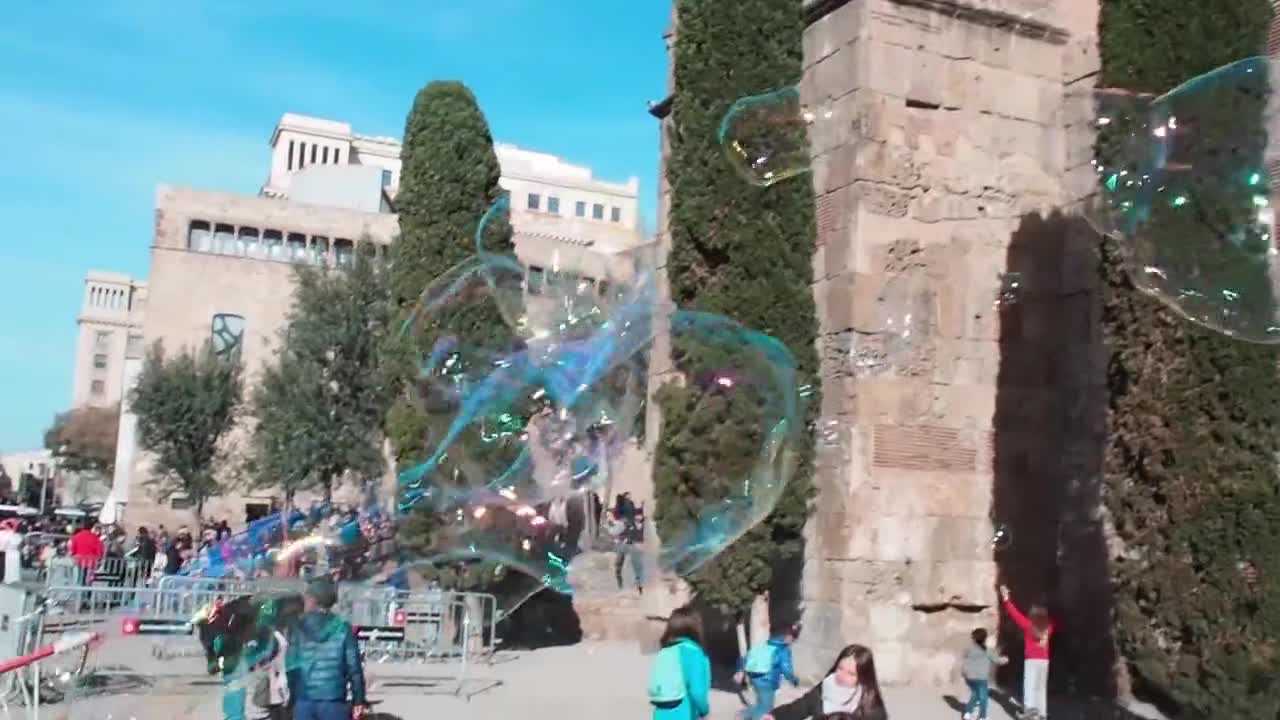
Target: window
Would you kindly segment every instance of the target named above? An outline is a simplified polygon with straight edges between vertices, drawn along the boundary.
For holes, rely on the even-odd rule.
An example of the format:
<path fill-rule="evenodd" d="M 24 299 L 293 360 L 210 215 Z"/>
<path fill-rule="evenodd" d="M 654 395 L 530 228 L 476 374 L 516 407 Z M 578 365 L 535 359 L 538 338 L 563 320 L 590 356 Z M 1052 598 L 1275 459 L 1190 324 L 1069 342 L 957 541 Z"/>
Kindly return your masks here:
<path fill-rule="evenodd" d="M 386 188 L 391 186 L 392 182 L 392 171 L 384 169 L 381 175 L 381 183 L 382 187 Z"/>
<path fill-rule="evenodd" d="M 545 272 L 543 268 L 536 266 L 530 266 L 527 282 L 527 290 L 529 294 L 536 295 L 541 294 L 544 282 Z"/>
<path fill-rule="evenodd" d="M 102 380 L 92 380 L 90 388 L 90 393 L 95 396 L 101 396 L 105 394 L 105 382 Z"/>
<path fill-rule="evenodd" d="M 93 356 L 93 367 L 100 370 L 106 368 L 108 364 L 108 357 L 106 354 L 98 353 Z"/>
<path fill-rule="evenodd" d="M 582 218 L 586 216 L 586 203 L 582 201 L 578 201 L 575 205 L 575 216 Z"/>
<path fill-rule="evenodd" d="M 529 193 L 527 200 L 527 206 L 529 210 L 539 210 L 541 198 L 539 194 L 535 193 Z"/>
<path fill-rule="evenodd" d="M 329 156 L 330 148 L 326 145 L 322 150 L 322 158 L 321 160 L 322 164 L 328 164 L 329 160 Z"/>
<path fill-rule="evenodd" d="M 287 167 L 288 171 L 292 171 L 294 167 L 294 162 L 295 142 L 291 139 L 288 144 Z"/>
<path fill-rule="evenodd" d="M 302 169 L 305 165 L 306 153 L 306 143 L 299 143 L 299 149 L 297 167 L 298 169 Z"/>
<path fill-rule="evenodd" d="M 262 251 L 263 257 L 275 259 L 279 257 L 283 243 L 283 235 L 282 231 L 269 229 L 264 231 L 262 237 Z"/>
<path fill-rule="evenodd" d="M 604 216 L 604 205 L 597 203 L 592 205 L 592 218 L 596 220 L 602 220 Z"/>
<path fill-rule="evenodd" d="M 190 223 L 188 235 L 188 249 L 199 252 L 210 252 L 212 249 L 211 236 L 211 231 L 209 223 L 202 221 L 194 221 Z"/>
<path fill-rule="evenodd" d="M 312 262 L 317 265 L 323 265 L 327 264 L 330 245 L 327 237 L 319 236 L 312 237 L 311 256 Z"/>
<path fill-rule="evenodd" d="M 335 265 L 340 268 L 348 268 L 353 264 L 354 256 L 354 244 L 351 240 L 343 238 L 337 238 L 334 243 L 335 261 Z"/>
<path fill-rule="evenodd" d="M 607 280 L 600 280 L 597 285 L 597 289 L 598 293 L 602 298 L 608 296 L 609 284 Z"/>
<path fill-rule="evenodd" d="M 144 340 L 143 336 L 132 334 L 128 336 L 126 350 L 127 357 L 140 357 L 143 353 L 143 346 Z"/>
<path fill-rule="evenodd" d="M 560 210 L 559 205 L 560 202 L 558 197 L 550 196 L 547 200 L 547 212 L 549 213 L 558 215 Z"/>
<path fill-rule="evenodd" d="M 214 252 L 231 255 L 236 254 L 236 249 L 235 228 L 228 224 L 223 224 L 219 223 L 214 226 L 213 240 Z"/>
<path fill-rule="evenodd" d="M 237 246 L 238 254 L 253 256 L 258 256 L 261 252 L 261 247 L 259 230 L 257 228 L 241 227 L 238 231 L 238 242 Z"/>
<path fill-rule="evenodd" d="M 170 507 L 174 510 L 189 510 L 195 505 L 190 498 L 183 496 L 173 496 L 170 500 Z"/>
<path fill-rule="evenodd" d="M 621 221 L 621 208 L 614 206 L 616 207 L 611 207 L 611 221 L 616 223 Z"/>
<path fill-rule="evenodd" d="M 98 350 L 105 350 L 109 348 L 112 335 L 112 331 L 97 331 L 95 338 L 95 348 Z"/>
<path fill-rule="evenodd" d="M 305 260 L 307 253 L 307 240 L 306 236 L 296 233 L 290 233 L 286 242 L 286 254 L 288 259 L 292 261 L 300 261 Z"/>
<path fill-rule="evenodd" d="M 293 258 L 294 249 L 300 247 L 305 249 L 307 241 L 307 236 L 301 233 L 291 232 L 286 235 L 286 239 L 282 242 L 277 242 L 271 246 L 271 258 L 277 260 L 288 260 Z"/>
<path fill-rule="evenodd" d="M 309 160 L 311 164 L 315 164 L 317 161 L 317 146 L 313 143 L 310 148 L 310 156 Z"/>

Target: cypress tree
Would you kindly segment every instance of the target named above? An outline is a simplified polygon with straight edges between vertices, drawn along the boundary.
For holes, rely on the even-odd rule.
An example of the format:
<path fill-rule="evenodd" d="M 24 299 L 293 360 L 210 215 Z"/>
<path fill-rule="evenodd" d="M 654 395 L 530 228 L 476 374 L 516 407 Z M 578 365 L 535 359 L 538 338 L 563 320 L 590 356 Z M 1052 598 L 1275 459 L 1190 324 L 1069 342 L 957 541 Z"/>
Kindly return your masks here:
<path fill-rule="evenodd" d="M 411 317 L 424 290 L 442 275 L 476 253 L 476 232 L 487 212 L 504 194 L 499 185 L 500 169 L 488 123 L 471 91 L 463 83 L 436 81 L 419 90 L 406 122 L 401 153 L 401 180 L 395 203 L 401 230 L 391 249 L 390 281 L 393 299 L 402 321 Z M 387 346 L 386 352 L 392 355 L 405 389 L 388 413 L 387 428 L 401 470 L 427 458 L 459 408 L 430 406 L 431 389 L 421 385 L 419 362 L 430 354 L 437 339 L 456 337 L 457 367 L 482 375 L 492 354 L 509 351 L 512 333 L 495 304 L 485 295 L 472 293 L 448 305 Z M 478 426 L 471 426 L 453 446 L 456 450 L 423 483 L 436 486 L 467 481 L 466 471 L 488 466 L 484 461 L 498 461 L 494 454 L 506 451 L 484 442 Z M 485 226 L 486 252 L 510 255 L 514 247 L 504 213 Z M 436 523 L 425 516 L 409 523 L 423 535 L 429 535 Z M 410 538 L 410 545 L 428 546 L 429 537 Z"/>
<path fill-rule="evenodd" d="M 1103 321 L 1109 348 L 1110 426 L 1105 450 L 1106 502 L 1116 532 L 1116 636 L 1140 695 L 1145 691 L 1186 718 L 1275 718 L 1280 710 L 1280 685 L 1275 672 L 1280 645 L 1280 386 L 1280 354 L 1274 346 L 1252 345 L 1196 326 L 1136 288 L 1122 266 L 1122 244 L 1105 239 L 1101 252 L 1105 296 Z M 1258 53 L 1264 45 L 1272 11 L 1268 0 L 1103 0 L 1101 28 L 1102 87 L 1157 94 L 1218 67 Z M 1254 306 L 1273 306 L 1265 265 L 1246 261 L 1228 242 L 1247 249 L 1270 238 L 1220 236 L 1207 218 L 1222 220 L 1216 227 L 1251 227 L 1251 194 L 1217 181 L 1223 151 L 1234 144 L 1245 150 L 1236 163 L 1260 160 L 1261 148 L 1248 148 L 1249 138 L 1266 137 L 1262 124 L 1267 88 L 1260 87 L 1220 106 L 1196 106 L 1198 147 L 1189 182 L 1197 215 L 1156 204 L 1143 231 L 1156 240 L 1155 262 L 1186 278 L 1197 268 L 1244 294 Z M 1104 166 L 1114 159 L 1114 136 L 1102 135 L 1097 152 Z"/>
<path fill-rule="evenodd" d="M 672 193 L 670 220 L 672 246 L 667 269 L 673 301 L 682 308 L 717 314 L 778 338 L 793 354 L 803 383 L 811 383 L 818 367 L 815 346 L 817 323 L 811 285 L 815 232 L 814 194 L 808 178 L 800 177 L 765 188 L 747 184 L 730 166 L 718 136 L 721 121 L 734 100 L 796 83 L 801 76 L 803 18 L 798 0 L 677 0 L 678 31 L 674 48 L 674 123 L 667 174 Z M 706 367 L 707 347 L 689 333 L 673 341 L 673 362 L 690 382 L 664 386 L 658 395 L 663 417 L 655 468 L 656 525 L 662 538 L 677 538 L 704 509 L 723 499 L 727 478 L 740 477 L 755 459 L 752 450 L 760 446 L 761 408 L 750 390 L 726 394 L 691 377 Z M 746 611 L 756 595 L 769 588 L 775 563 L 796 553 L 812 495 L 812 439 L 807 434 L 794 474 L 773 514 L 688 578 L 702 600 L 738 615 Z M 809 426 L 819 398 L 810 396 L 808 415 L 795 420 Z M 777 133 L 804 132 L 803 126 L 777 127 Z"/>

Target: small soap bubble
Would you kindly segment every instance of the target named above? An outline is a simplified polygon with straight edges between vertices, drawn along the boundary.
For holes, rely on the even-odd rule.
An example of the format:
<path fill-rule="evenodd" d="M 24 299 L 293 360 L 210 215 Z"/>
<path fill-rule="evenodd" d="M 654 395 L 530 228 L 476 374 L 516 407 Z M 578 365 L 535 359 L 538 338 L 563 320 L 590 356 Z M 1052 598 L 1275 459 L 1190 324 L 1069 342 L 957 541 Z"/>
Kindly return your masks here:
<path fill-rule="evenodd" d="M 810 168 L 808 128 L 815 123 L 833 117 L 830 105 L 806 105 L 801 101 L 799 87 L 786 87 L 772 92 L 741 98 L 731 105 L 721 122 L 719 140 L 732 166 L 749 183 L 765 187 L 808 172 Z"/>
<path fill-rule="evenodd" d="M 1012 541 L 1012 532 L 1006 525 L 1002 524 L 996 526 L 993 532 L 991 543 L 992 547 L 995 551 L 1003 551 L 1008 549 Z"/>
<path fill-rule="evenodd" d="M 1020 302 L 1023 285 L 1021 273 L 1010 272 L 999 275 L 1000 286 L 995 303 L 996 308 L 1012 306 Z"/>
<path fill-rule="evenodd" d="M 1280 343 L 1280 327 L 1276 299 L 1277 273 L 1272 179 L 1267 162 L 1278 150 L 1268 132 L 1280 113 L 1272 88 L 1278 77 L 1274 62 L 1259 56 L 1237 62 L 1195 78 L 1157 97 L 1104 88 L 1094 93 L 1100 157 L 1094 163 L 1098 178 L 1097 190 L 1086 202 L 1082 213 L 1097 230 L 1116 239 L 1127 272 L 1135 286 L 1193 322 L 1243 341 L 1270 344 Z"/>

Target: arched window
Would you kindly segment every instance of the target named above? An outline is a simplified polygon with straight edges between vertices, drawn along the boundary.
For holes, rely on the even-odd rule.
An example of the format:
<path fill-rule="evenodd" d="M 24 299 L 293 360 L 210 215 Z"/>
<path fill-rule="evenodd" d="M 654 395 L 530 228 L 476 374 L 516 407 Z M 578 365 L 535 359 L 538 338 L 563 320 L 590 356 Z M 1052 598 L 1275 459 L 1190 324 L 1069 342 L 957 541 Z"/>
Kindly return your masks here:
<path fill-rule="evenodd" d="M 349 268 L 353 264 L 354 256 L 354 243 L 349 239 L 341 238 L 337 238 L 334 243 L 335 263 L 336 267 L 341 268 Z"/>
<path fill-rule="evenodd" d="M 286 245 L 286 255 L 288 260 L 292 262 L 298 262 L 305 261 L 307 254 L 307 240 L 306 236 L 298 233 L 291 233 L 287 236 Z"/>
<path fill-rule="evenodd" d="M 311 240 L 311 262 L 316 265 L 327 265 L 330 246 L 329 238 L 322 236 L 314 236 Z"/>
<path fill-rule="evenodd" d="M 208 222 L 198 220 L 190 222 L 188 234 L 188 249 L 193 251 L 202 252 L 212 252 L 211 237 L 211 228 Z"/>
<path fill-rule="evenodd" d="M 281 231 L 269 229 L 264 231 L 262 243 L 264 257 L 273 259 L 277 258 L 282 251 L 283 241 L 283 235 Z"/>
<path fill-rule="evenodd" d="M 214 227 L 214 251 L 222 254 L 233 255 L 238 254 L 234 226 L 227 224 L 217 223 Z"/>
<path fill-rule="evenodd" d="M 246 227 L 241 227 L 238 231 L 238 249 L 240 254 L 253 257 L 257 257 L 261 255 L 261 251 L 260 234 L 258 228 Z"/>

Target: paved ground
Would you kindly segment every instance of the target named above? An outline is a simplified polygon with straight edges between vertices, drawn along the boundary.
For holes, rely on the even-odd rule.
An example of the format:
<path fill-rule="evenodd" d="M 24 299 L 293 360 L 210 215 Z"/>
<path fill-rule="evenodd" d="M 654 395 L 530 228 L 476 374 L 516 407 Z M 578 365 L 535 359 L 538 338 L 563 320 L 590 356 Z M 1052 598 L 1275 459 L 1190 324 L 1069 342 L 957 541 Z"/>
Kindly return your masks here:
<path fill-rule="evenodd" d="M 372 698 L 381 701 L 375 710 L 404 719 L 490 720 L 495 718 L 645 720 L 651 716 L 644 692 L 649 661 L 631 644 L 601 642 L 499 655 L 496 663 L 472 668 L 464 690 L 471 698 L 453 696 L 456 685 L 441 677 L 457 671 L 457 666 L 429 665 L 374 665 L 369 668 Z M 180 680 L 148 680 L 157 684 L 115 694 L 87 697 L 41 711 L 42 720 L 221 720 L 219 687 L 206 679 L 193 686 L 194 674 Z M 961 713 L 951 705 L 967 695 L 958 689 L 949 691 L 936 689 L 885 688 L 889 715 L 896 720 L 951 720 Z M 1134 717 L 1055 704 L 1054 720 L 1099 720 L 1110 717 Z M 742 705 L 736 695 L 717 691 L 712 698 L 712 720 L 729 720 Z M 1009 720 L 1009 714 L 993 704 L 991 720 Z M 784 691 L 781 700 L 792 698 L 795 691 Z"/>

